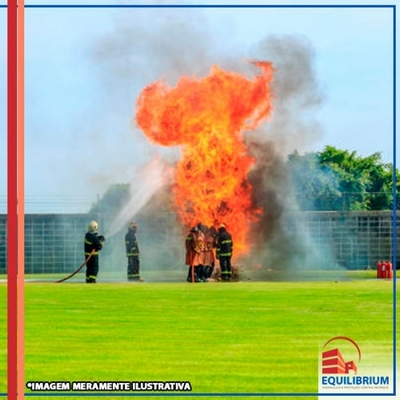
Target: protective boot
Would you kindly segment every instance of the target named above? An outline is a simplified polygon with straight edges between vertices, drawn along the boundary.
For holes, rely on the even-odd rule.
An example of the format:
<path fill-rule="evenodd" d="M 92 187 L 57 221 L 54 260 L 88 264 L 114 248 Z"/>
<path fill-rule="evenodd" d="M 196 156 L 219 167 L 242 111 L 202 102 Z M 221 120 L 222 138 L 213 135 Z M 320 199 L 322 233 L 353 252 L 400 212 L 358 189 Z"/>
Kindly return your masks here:
<path fill-rule="evenodd" d="M 194 269 L 194 267 L 193 266 L 189 266 L 188 271 L 187 282 L 192 282 L 192 268 Z M 194 282 L 198 281 L 197 280 L 197 278 L 196 271 L 194 271 Z"/>

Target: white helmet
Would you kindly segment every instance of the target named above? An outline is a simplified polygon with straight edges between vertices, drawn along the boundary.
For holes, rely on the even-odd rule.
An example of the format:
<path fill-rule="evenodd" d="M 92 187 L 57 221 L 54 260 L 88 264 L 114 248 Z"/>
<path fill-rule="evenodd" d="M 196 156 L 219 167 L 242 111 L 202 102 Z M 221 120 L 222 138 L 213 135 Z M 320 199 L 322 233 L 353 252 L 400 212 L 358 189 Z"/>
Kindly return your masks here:
<path fill-rule="evenodd" d="M 89 232 L 93 233 L 98 232 L 99 226 L 97 222 L 95 221 L 91 221 L 88 226 L 88 228 Z"/>

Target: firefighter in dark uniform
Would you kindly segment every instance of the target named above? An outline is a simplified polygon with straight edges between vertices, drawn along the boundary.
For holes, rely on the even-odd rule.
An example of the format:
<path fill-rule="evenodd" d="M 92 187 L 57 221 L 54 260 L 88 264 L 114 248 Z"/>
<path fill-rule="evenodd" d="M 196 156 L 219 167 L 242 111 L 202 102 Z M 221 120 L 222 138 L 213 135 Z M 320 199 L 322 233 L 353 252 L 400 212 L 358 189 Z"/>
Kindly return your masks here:
<path fill-rule="evenodd" d="M 99 252 L 102 248 L 105 240 L 104 236 L 98 234 L 99 224 L 95 221 L 91 221 L 88 226 L 88 231 L 85 235 L 84 242 L 84 254 L 86 259 L 91 255 L 89 259 L 86 264 L 86 283 L 96 283 L 96 281 L 99 269 Z"/>
<path fill-rule="evenodd" d="M 217 246 L 216 253 L 216 257 L 219 261 L 221 270 L 221 279 L 224 281 L 230 281 L 232 273 L 231 263 L 231 259 L 233 250 L 233 243 L 231 234 L 227 230 L 225 224 L 220 224 L 218 230 Z"/>
<path fill-rule="evenodd" d="M 125 240 L 126 254 L 128 259 L 127 276 L 128 281 L 141 281 L 140 275 L 140 271 L 139 248 L 136 236 L 137 229 L 137 225 L 135 222 L 131 222 L 128 227 L 128 231 L 125 236 Z"/>

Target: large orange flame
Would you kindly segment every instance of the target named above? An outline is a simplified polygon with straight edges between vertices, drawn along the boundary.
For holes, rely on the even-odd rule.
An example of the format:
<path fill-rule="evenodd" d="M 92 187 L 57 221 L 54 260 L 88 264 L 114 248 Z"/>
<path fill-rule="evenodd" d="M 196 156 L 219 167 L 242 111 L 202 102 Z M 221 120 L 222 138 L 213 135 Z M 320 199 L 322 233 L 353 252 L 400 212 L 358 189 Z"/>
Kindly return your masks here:
<path fill-rule="evenodd" d="M 136 121 L 150 141 L 165 146 L 181 145 L 182 157 L 176 168 L 174 194 L 176 209 L 180 219 L 187 228 L 199 222 L 209 226 L 223 221 L 233 236 L 235 255 L 246 253 L 249 248 L 248 238 L 249 224 L 258 219 L 262 210 L 252 208 L 251 200 L 252 188 L 247 179 L 248 172 L 256 161 L 249 155 L 241 133 L 245 130 L 253 130 L 268 117 L 271 111 L 271 98 L 270 83 L 272 79 L 273 68 L 270 62 L 258 61 L 253 63 L 261 69 L 261 73 L 250 80 L 239 74 L 222 70 L 214 65 L 208 77 L 199 80 L 186 77 L 181 78 L 175 87 L 171 88 L 160 80 L 143 89 L 137 101 Z"/>

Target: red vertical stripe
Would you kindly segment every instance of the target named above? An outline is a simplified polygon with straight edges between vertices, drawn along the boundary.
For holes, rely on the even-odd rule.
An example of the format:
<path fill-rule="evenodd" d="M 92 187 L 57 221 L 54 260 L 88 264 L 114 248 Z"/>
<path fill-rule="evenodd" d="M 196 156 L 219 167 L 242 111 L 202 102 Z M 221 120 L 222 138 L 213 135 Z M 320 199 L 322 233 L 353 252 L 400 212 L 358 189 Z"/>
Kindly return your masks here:
<path fill-rule="evenodd" d="M 17 109 L 17 180 L 17 200 L 18 230 L 17 275 L 17 349 L 18 354 L 17 361 L 17 388 L 18 400 L 24 399 L 25 384 L 24 363 L 24 325 L 24 280 L 25 276 L 24 272 L 24 245 L 25 241 L 24 230 L 24 214 L 25 210 L 24 205 L 24 0 L 18 0 L 17 22 L 18 26 L 17 33 Z"/>
<path fill-rule="evenodd" d="M 7 136 L 8 140 L 7 144 L 8 148 L 7 153 L 7 211 L 8 215 L 7 226 L 7 281 L 8 285 L 7 294 L 8 308 L 7 315 L 8 319 L 7 332 L 7 387 L 8 399 L 12 400 L 17 399 L 17 284 L 17 250 L 18 252 L 17 242 L 18 238 L 17 221 L 17 0 L 8 0 L 7 7 L 7 103 Z"/>

